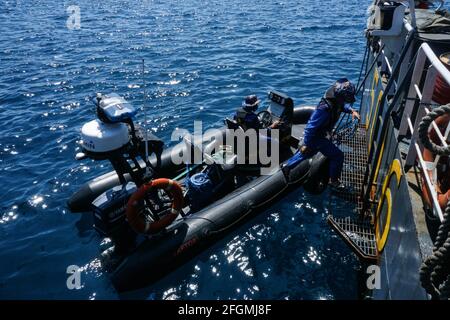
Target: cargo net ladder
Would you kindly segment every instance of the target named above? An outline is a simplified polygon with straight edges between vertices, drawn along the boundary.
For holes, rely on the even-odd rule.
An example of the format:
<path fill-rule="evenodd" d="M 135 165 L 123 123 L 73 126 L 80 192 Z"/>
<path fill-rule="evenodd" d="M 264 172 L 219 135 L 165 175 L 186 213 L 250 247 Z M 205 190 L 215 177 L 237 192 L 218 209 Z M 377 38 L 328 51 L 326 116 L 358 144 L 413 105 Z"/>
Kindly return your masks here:
<path fill-rule="evenodd" d="M 346 124 L 342 126 L 338 125 L 335 136 L 336 142 L 341 150 L 344 154 L 344 164 L 341 179 L 344 184 L 350 188 L 344 192 L 336 192 L 330 193 L 329 204 L 329 214 L 327 218 L 328 223 L 360 259 L 367 261 L 372 261 L 377 259 L 378 255 L 376 238 L 374 228 L 371 217 L 366 215 L 362 212 L 363 208 L 363 201 L 362 197 L 365 171 L 368 158 L 367 141 L 367 137 L 365 125 L 348 120 Z M 336 200 L 340 202 L 344 199 L 345 205 L 338 206 Z"/>

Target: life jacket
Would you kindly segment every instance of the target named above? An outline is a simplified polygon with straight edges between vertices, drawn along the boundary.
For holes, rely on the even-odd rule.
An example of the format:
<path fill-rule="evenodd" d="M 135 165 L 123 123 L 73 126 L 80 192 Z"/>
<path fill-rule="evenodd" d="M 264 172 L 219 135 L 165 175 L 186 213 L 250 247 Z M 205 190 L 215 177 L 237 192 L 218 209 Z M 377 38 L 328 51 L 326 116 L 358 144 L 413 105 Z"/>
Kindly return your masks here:
<path fill-rule="evenodd" d="M 327 124 L 325 125 L 323 129 L 325 130 L 324 134 L 326 134 L 326 132 L 331 132 L 339 119 L 340 115 L 342 111 L 332 100 L 326 98 L 322 98 L 317 107 L 317 109 L 326 111 L 329 115 L 329 120 Z"/>
<path fill-rule="evenodd" d="M 259 120 L 256 114 L 252 112 L 249 112 L 243 109 L 244 108 L 240 108 L 236 111 L 235 118 L 236 122 L 240 125 L 245 129 L 253 128 L 254 129 L 259 129 Z"/>
<path fill-rule="evenodd" d="M 243 108 L 239 108 L 236 112 L 235 116 L 235 120 L 236 120 L 238 124 L 244 124 L 245 122 L 245 118 L 247 114 L 247 110 L 246 112 Z"/>

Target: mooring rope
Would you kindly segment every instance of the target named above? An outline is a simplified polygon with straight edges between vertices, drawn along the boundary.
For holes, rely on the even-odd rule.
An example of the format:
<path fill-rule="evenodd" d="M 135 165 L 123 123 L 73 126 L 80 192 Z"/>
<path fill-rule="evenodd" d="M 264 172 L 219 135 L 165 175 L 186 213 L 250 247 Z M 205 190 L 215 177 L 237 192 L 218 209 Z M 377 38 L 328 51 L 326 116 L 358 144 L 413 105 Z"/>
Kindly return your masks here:
<path fill-rule="evenodd" d="M 424 147 L 429 150 L 438 155 L 450 155 L 450 145 L 446 146 L 440 146 L 435 144 L 429 139 L 428 134 L 428 129 L 432 122 L 437 118 L 445 114 L 446 113 L 450 113 L 450 104 L 448 104 L 435 108 L 431 111 L 424 117 L 419 125 L 419 137 Z"/>
<path fill-rule="evenodd" d="M 343 124 L 339 123 L 337 127 L 335 129 L 332 134 L 332 138 L 333 142 L 337 145 L 341 144 L 344 138 L 348 141 L 349 140 L 353 139 L 357 131 L 359 124 L 360 120 L 359 119 L 355 120 L 351 119 L 351 117 L 349 117 L 349 119 L 344 123 Z"/>
<path fill-rule="evenodd" d="M 420 281 L 427 293 L 431 295 L 432 299 L 448 298 L 448 293 L 450 293 L 450 201 L 449 199 L 443 215 L 443 220 L 438 230 L 433 249 L 432 254 L 426 258 L 421 267 L 420 272 Z M 438 155 L 450 156 L 450 146 L 441 146 L 437 145 L 431 141 L 428 135 L 428 130 L 432 122 L 437 118 L 447 113 L 450 113 L 450 104 L 448 104 L 434 109 L 423 118 L 419 126 L 419 137 L 424 147 Z"/>
<path fill-rule="evenodd" d="M 431 295 L 433 299 L 439 299 L 440 295 L 439 287 L 447 277 L 450 266 L 450 232 L 444 232 L 450 229 L 450 202 L 449 200 L 444 215 L 444 219 L 439 228 L 438 235 L 434 244 L 433 252 L 430 256 L 426 258 L 421 267 L 420 274 L 420 281 L 427 293 Z"/>

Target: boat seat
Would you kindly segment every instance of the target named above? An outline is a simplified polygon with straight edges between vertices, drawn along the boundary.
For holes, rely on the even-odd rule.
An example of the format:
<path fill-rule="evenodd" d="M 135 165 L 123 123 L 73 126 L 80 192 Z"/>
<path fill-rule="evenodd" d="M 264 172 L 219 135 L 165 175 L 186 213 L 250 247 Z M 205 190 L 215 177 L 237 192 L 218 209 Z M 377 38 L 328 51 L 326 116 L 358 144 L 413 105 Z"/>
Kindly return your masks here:
<path fill-rule="evenodd" d="M 228 129 L 236 130 L 240 128 L 240 125 L 234 120 L 232 120 L 228 118 L 226 118 L 225 121 L 225 123 Z"/>
<path fill-rule="evenodd" d="M 294 124 L 293 126 L 292 124 L 291 137 L 292 137 L 300 141 L 302 138 L 304 134 L 305 125 L 298 124 Z"/>

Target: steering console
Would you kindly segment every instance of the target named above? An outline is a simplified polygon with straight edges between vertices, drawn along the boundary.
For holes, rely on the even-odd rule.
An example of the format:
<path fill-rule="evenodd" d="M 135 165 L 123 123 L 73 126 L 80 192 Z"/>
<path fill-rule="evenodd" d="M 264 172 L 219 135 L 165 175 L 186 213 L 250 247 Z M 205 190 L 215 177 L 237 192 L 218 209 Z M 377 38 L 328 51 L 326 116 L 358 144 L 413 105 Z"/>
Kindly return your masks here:
<path fill-rule="evenodd" d="M 260 122 L 262 128 L 265 129 L 269 127 L 272 123 L 272 114 L 268 111 L 265 110 L 260 112 L 257 115 Z"/>

